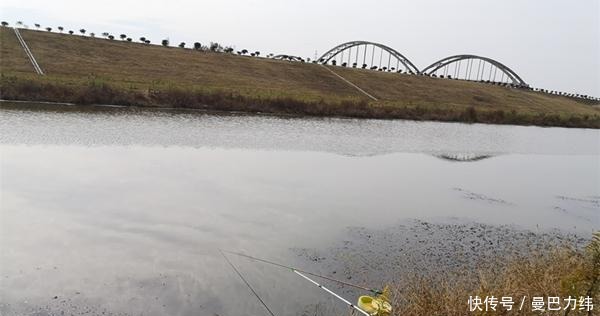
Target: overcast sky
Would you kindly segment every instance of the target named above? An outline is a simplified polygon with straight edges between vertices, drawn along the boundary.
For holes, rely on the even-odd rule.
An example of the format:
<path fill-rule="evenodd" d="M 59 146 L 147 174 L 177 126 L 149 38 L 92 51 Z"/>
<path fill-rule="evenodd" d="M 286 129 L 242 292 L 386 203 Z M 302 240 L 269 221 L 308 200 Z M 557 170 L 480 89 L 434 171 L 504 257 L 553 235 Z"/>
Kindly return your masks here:
<path fill-rule="evenodd" d="M 60 25 L 68 29 L 86 28 L 89 32 L 119 34 L 124 33 L 135 39 L 145 35 L 155 43 L 166 37 L 174 44 L 183 41 L 189 44 L 198 41 L 204 44 L 212 41 L 264 53 L 282 53 L 312 58 L 340 43 L 352 40 L 370 40 L 391 46 L 406 56 L 420 69 L 445 56 L 466 53 L 481 55 L 498 60 L 511 68 L 532 86 L 556 90 L 600 96 L 600 0 L 511 0 L 493 1 L 471 0 L 418 0 L 408 1 L 390 0 L 368 1 L 350 0 L 302 1 L 266 0 L 211 0 L 157 1 L 105 0 L 98 2 L 81 1 L 19 0 L 1 0 L 0 5 L 0 18 L 13 24 L 19 19 L 31 27 L 35 23 L 55 28 Z"/>

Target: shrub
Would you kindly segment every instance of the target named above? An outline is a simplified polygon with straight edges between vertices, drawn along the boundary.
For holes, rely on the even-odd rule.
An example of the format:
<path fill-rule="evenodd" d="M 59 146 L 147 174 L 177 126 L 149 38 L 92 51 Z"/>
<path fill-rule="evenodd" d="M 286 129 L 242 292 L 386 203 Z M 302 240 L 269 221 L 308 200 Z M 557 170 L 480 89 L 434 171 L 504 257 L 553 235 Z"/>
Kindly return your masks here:
<path fill-rule="evenodd" d="M 476 109 L 472 106 L 470 106 L 463 112 L 462 116 L 462 120 L 466 122 L 470 122 L 472 123 L 477 121 L 477 113 Z"/>

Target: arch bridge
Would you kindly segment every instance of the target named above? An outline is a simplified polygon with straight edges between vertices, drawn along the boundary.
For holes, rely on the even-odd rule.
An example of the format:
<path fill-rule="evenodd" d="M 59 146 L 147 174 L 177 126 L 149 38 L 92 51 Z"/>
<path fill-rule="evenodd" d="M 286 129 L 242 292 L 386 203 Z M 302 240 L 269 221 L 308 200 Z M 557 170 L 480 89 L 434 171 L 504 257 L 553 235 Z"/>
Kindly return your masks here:
<path fill-rule="evenodd" d="M 481 81 L 497 83 L 506 83 L 520 87 L 529 87 L 529 85 L 516 74 L 513 70 L 501 63 L 490 58 L 474 55 L 457 55 L 444 58 L 430 65 L 422 70 L 421 74 L 435 77 L 460 79 L 474 81 Z"/>
<path fill-rule="evenodd" d="M 464 54 L 447 57 L 437 61 L 420 71 L 411 61 L 398 51 L 388 46 L 379 43 L 367 41 L 350 41 L 336 46 L 326 52 L 320 57 L 314 61 L 321 64 L 329 64 L 347 67 L 359 68 L 382 71 L 416 74 L 443 78 L 507 84 L 517 87 L 529 88 L 528 84 L 515 72 L 505 65 L 491 58 L 476 55 Z M 277 55 L 272 58 L 293 61 L 305 61 L 301 57 L 285 55 Z"/>
<path fill-rule="evenodd" d="M 385 71 L 402 72 L 418 74 L 419 70 L 411 61 L 399 52 L 390 47 L 379 43 L 364 41 L 351 41 L 339 45 L 331 49 L 318 58 L 317 62 L 323 64 L 330 64 L 350 67 Z"/>

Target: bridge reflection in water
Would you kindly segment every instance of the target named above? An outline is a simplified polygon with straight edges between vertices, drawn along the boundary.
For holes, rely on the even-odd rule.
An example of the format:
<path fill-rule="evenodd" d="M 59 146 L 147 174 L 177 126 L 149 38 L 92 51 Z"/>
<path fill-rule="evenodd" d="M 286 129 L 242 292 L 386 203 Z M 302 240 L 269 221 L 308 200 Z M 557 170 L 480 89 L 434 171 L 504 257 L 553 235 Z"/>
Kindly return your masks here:
<path fill-rule="evenodd" d="M 465 153 L 449 153 L 447 154 L 439 154 L 433 155 L 433 156 L 443 160 L 454 162 L 474 162 L 483 160 L 491 158 L 496 156 L 497 155 L 487 154 Z"/>

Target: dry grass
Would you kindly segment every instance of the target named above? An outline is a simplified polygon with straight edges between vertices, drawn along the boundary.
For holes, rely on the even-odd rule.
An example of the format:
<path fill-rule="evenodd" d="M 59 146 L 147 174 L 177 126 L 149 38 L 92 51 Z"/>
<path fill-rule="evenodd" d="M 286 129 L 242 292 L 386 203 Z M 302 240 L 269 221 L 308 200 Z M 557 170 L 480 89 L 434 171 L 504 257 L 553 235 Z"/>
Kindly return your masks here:
<path fill-rule="evenodd" d="M 579 310 L 546 311 L 543 315 L 597 315 L 600 301 L 600 233 L 596 233 L 596 243 L 592 242 L 586 250 L 578 250 L 568 247 L 556 250 L 550 253 L 540 253 L 525 257 L 513 258 L 506 263 L 506 258 L 498 258 L 498 265 L 480 269 L 478 274 L 472 275 L 465 274 L 436 276 L 431 278 L 416 278 L 404 282 L 397 286 L 393 303 L 396 315 L 540 315 L 540 312 L 532 312 L 531 302 L 533 297 L 543 297 L 546 301 L 549 296 L 560 297 L 563 305 L 562 299 L 569 297 L 591 296 L 595 305 L 593 311 Z M 486 313 L 484 306 L 483 311 L 470 312 L 467 303 L 469 296 L 477 296 L 483 299 L 487 296 L 494 296 L 499 299 L 503 296 L 513 297 L 514 304 L 512 312 L 505 311 L 499 304 L 495 312 L 490 311 Z M 520 302 L 523 297 L 527 297 L 523 310 L 518 312 Z"/>
<path fill-rule="evenodd" d="M 331 67 L 338 73 L 388 104 L 407 104 L 429 108 L 457 108 L 464 109 L 471 106 L 475 107 L 479 112 L 486 111 L 503 111 L 507 113 L 514 111 L 520 114 L 533 115 L 541 113 L 566 117 L 576 114 L 585 115 L 598 115 L 598 109 L 566 97 L 552 95 L 482 83 L 408 75 L 339 67 Z"/>
<path fill-rule="evenodd" d="M 41 77 L 35 75 L 12 30 L 3 26 L 0 30 L 0 91 L 3 99 L 68 102 L 84 104 L 99 103 L 145 106 L 170 106 L 222 110 L 322 116 L 347 116 L 365 118 L 389 118 L 552 126 L 600 128 L 600 109 L 585 105 L 568 98 L 543 95 L 537 93 L 477 83 L 396 74 L 337 67 L 334 70 L 379 98 L 379 102 L 373 102 L 319 65 L 196 51 L 189 49 L 171 48 L 112 40 L 28 30 L 21 32 L 47 76 Z"/>
<path fill-rule="evenodd" d="M 228 54 L 195 51 L 191 49 L 184 49 L 79 36 L 28 30 L 22 30 L 21 33 L 43 70 L 55 80 L 76 84 L 89 78 L 110 82 L 117 86 L 142 90 L 150 88 L 159 89 L 177 86 L 182 89 L 199 89 L 213 91 L 233 91 L 239 94 L 257 96 L 292 97 L 312 101 L 322 99 L 337 101 L 362 98 L 358 93 L 317 65 L 296 63 Z M 2 60 L 1 65 L 2 73 L 9 74 L 31 73 L 33 69 L 29 67 L 14 68 L 15 60 L 21 63 L 25 57 L 19 46 L 11 29 L 2 28 Z"/>

